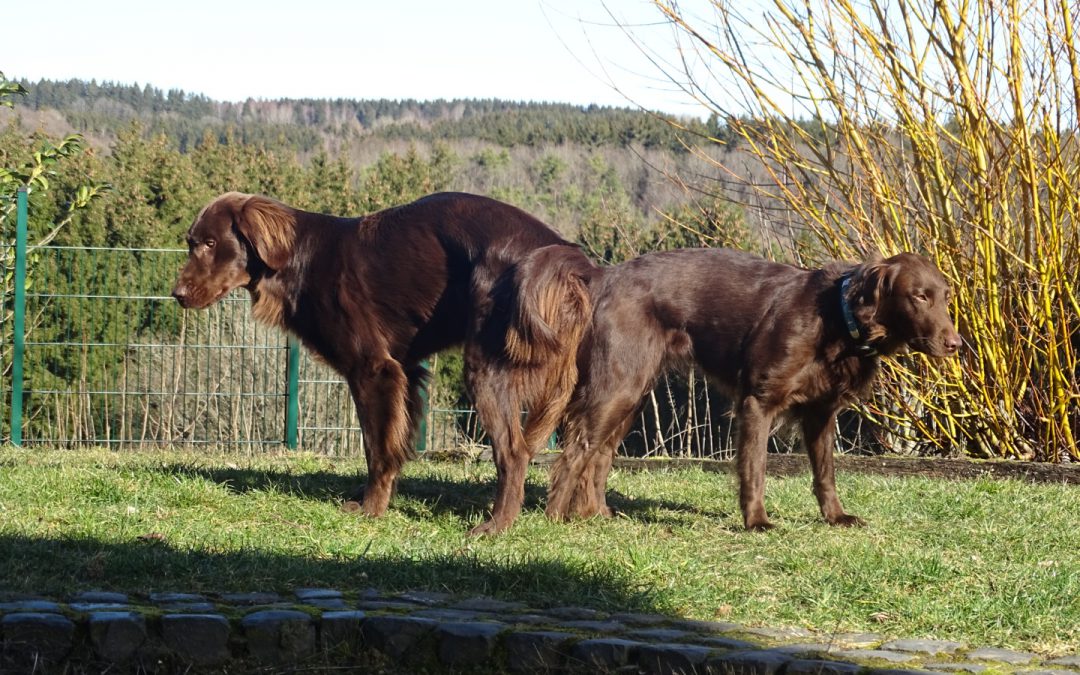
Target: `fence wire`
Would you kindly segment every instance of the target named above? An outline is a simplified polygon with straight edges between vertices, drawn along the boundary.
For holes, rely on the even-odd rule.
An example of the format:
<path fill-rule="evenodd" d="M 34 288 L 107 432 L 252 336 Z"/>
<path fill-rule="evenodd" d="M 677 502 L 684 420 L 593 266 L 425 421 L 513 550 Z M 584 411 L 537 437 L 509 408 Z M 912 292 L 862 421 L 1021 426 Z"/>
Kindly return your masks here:
<path fill-rule="evenodd" d="M 30 445 L 127 447 L 188 445 L 278 450 L 284 442 L 287 387 L 286 338 L 279 331 L 262 326 L 251 318 L 247 293 L 238 290 L 204 311 L 184 311 L 170 295 L 171 286 L 186 254 L 185 250 L 49 246 L 30 249 L 26 290 L 26 337 L 23 442 Z M 363 452 L 362 436 L 348 387 L 332 369 L 301 351 L 299 378 L 299 447 L 331 455 L 351 455 Z M 10 441 L 12 268 L 14 246 L 0 247 L 0 334 L 0 439 Z M 442 449 L 485 444 L 485 438 L 472 409 L 432 409 L 427 412 L 426 447 Z"/>
<path fill-rule="evenodd" d="M 286 339 L 279 331 L 258 325 L 251 317 L 246 291 L 235 291 L 205 311 L 182 310 L 170 296 L 172 284 L 186 254 L 184 250 L 49 246 L 30 249 L 26 290 L 26 327 L 24 443 L 75 446 L 141 447 L 186 445 L 247 448 L 258 451 L 281 448 L 286 437 L 287 369 Z M 625 455 L 730 458 L 733 452 L 733 428 L 726 401 L 712 392 L 700 374 L 664 376 L 644 402 L 636 422 L 619 450 Z M 363 452 L 363 441 L 349 389 L 335 372 L 303 351 L 300 358 L 298 440 L 301 448 L 331 455 L 353 455 Z M 464 408 L 433 408 L 427 412 L 425 447 L 446 450 L 487 445 L 474 411 Z M 4 440 L 10 439 L 12 307 L 11 246 L 0 248 L 0 270 L 5 281 L 0 289 L 0 371 L 0 431 Z M 789 450 L 792 443 L 781 433 L 772 449 Z M 442 396 L 430 391 L 432 401 L 458 400 L 460 395 Z"/>

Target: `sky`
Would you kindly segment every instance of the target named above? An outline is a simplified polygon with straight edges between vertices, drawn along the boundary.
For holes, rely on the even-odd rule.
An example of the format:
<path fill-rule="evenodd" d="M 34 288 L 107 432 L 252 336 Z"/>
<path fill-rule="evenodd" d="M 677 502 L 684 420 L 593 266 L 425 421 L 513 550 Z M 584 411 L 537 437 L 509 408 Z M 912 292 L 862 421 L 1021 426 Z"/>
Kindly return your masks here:
<path fill-rule="evenodd" d="M 227 101 L 285 98 L 416 99 L 489 98 L 641 107 L 681 115 L 707 115 L 663 78 L 618 23 L 630 26 L 638 34 L 663 27 L 660 13 L 648 0 L 313 0 L 187 0 L 183 3 L 148 0 L 51 0 L 47 10 L 7 9 L 4 34 L 0 44 L 0 70 L 10 78 L 65 80 L 71 78 L 152 85 L 162 90 L 179 89 Z"/>

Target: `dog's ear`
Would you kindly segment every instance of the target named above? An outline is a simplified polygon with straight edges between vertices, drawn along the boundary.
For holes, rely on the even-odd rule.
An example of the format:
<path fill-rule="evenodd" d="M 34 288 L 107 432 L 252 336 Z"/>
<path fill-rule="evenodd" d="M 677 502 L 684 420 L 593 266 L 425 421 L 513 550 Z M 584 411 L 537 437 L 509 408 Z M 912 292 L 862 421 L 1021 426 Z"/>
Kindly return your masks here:
<path fill-rule="evenodd" d="M 852 271 L 848 300 L 855 305 L 874 305 L 878 303 L 886 275 L 887 263 L 880 253 L 874 252 L 867 256 L 866 260 Z"/>
<path fill-rule="evenodd" d="M 892 278 L 890 266 L 880 253 L 874 252 L 869 255 L 866 261 L 859 265 L 853 270 L 848 290 L 847 300 L 851 307 L 855 317 L 866 332 L 868 340 L 873 340 L 884 336 L 886 332 L 885 327 L 876 319 L 883 296 L 889 292 Z"/>
<path fill-rule="evenodd" d="M 256 195 L 247 197 L 237 211 L 236 225 L 241 234 L 253 247 L 257 255 L 268 268 L 275 271 L 283 268 L 292 256 L 295 240 L 296 217 L 292 209 L 272 199 Z"/>

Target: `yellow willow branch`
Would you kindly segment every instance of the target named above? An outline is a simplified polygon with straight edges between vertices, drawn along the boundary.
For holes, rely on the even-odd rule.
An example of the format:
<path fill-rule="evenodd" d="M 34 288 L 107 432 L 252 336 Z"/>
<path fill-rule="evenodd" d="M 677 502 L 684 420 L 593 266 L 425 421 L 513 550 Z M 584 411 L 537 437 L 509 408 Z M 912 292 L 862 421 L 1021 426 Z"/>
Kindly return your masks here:
<path fill-rule="evenodd" d="M 960 359 L 942 364 L 913 357 L 885 365 L 879 404 L 866 407 L 896 437 L 975 454 L 1052 459 L 1066 453 L 1080 460 L 1075 438 L 1080 422 L 1076 340 L 1080 321 L 1080 152 L 1074 118 L 1080 108 L 1080 78 L 1070 2 L 1042 0 L 1043 20 L 1016 0 L 774 0 L 749 19 L 716 0 L 717 25 L 702 31 L 671 2 L 657 2 L 672 25 L 701 56 L 738 88 L 748 108 L 725 114 L 741 148 L 714 157 L 687 147 L 715 167 L 719 195 L 729 183 L 741 182 L 767 228 L 809 229 L 823 251 L 849 256 L 864 248 L 919 250 L 933 258 L 955 286 L 955 316 L 968 345 Z M 814 121 L 795 119 L 796 102 Z"/>
<path fill-rule="evenodd" d="M 1072 14 L 1075 6 L 1068 0 L 1059 0 L 1059 11 L 1063 24 L 1063 33 L 1062 46 L 1065 51 L 1066 58 L 1070 66 L 1073 89 L 1073 114 L 1080 112 L 1080 58 L 1077 54 L 1077 49 L 1072 20 Z"/>

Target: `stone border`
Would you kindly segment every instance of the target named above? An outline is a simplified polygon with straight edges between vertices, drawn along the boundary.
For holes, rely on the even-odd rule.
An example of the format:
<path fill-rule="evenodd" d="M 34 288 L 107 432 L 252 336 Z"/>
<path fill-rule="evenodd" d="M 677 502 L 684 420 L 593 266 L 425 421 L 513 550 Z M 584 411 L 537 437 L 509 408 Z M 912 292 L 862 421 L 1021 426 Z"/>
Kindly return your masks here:
<path fill-rule="evenodd" d="M 44 666 L 62 670 L 108 666 L 153 671 L 230 668 L 246 665 L 269 667 L 380 664 L 405 671 L 522 672 L 714 673 L 728 675 L 852 675 L 863 671 L 880 675 L 921 672 L 1047 675 L 1080 675 L 1080 652 L 1058 658 L 939 640 L 887 640 L 876 634 L 823 635 L 801 629 L 749 627 L 731 623 L 688 620 L 652 614 L 605 613 L 585 607 L 530 608 L 522 604 L 486 598 L 463 599 L 428 591 L 386 594 L 373 589 L 353 594 L 331 589 L 298 589 L 287 597 L 265 592 L 220 594 L 158 593 L 134 600 L 122 593 L 83 592 L 63 602 L 33 597 L 0 597 L 0 637 L 3 643 L 1 669 L 24 670 Z"/>

